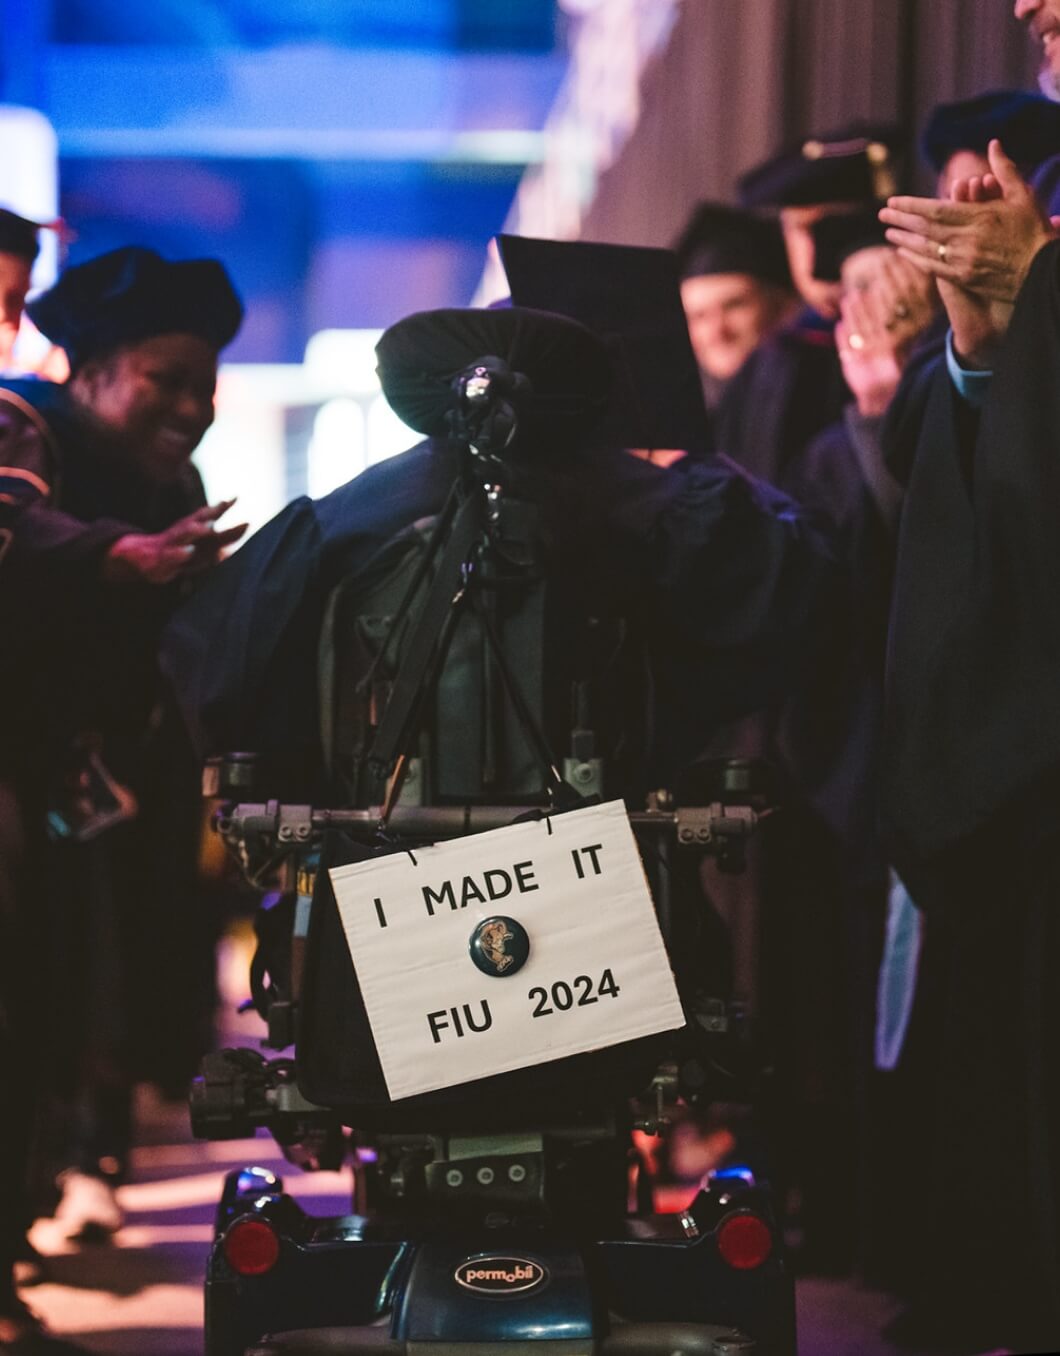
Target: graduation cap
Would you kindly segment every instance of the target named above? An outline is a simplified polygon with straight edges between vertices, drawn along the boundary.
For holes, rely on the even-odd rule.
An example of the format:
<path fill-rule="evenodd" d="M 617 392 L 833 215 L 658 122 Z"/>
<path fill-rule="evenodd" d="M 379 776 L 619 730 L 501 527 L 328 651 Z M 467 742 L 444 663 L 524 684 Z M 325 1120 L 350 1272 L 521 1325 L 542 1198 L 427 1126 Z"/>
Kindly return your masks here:
<path fill-rule="evenodd" d="M 413 314 L 387 329 L 375 348 L 383 393 L 398 416 L 413 429 L 430 437 L 449 433 L 456 400 L 454 384 L 470 367 L 481 366 L 493 373 L 505 397 L 515 406 L 519 417 L 517 449 L 530 445 L 547 449 L 579 439 L 598 421 L 607 407 L 614 373 L 604 343 L 585 327 L 565 317 L 516 306 L 503 309 L 443 309 Z"/>
<path fill-rule="evenodd" d="M 1060 152 L 1060 105 L 1042 96 L 1019 90 L 1002 90 L 988 92 L 968 99 L 936 106 L 925 125 L 921 143 L 924 156 L 938 173 L 952 156 L 961 149 L 985 154 L 991 138 L 1000 138 L 1007 154 L 1022 168 L 1033 169 Z"/>
<path fill-rule="evenodd" d="M 754 216 L 749 212 L 720 203 L 704 202 L 697 206 L 674 246 L 681 279 L 724 273 L 746 274 L 767 283 L 789 288 L 793 286 L 783 237 L 778 225 L 773 221 Z"/>
<path fill-rule="evenodd" d="M 808 206 L 840 202 L 869 203 L 884 200 L 896 191 L 893 158 L 900 144 L 899 128 L 858 122 L 821 136 L 812 137 L 786 149 L 746 174 L 738 182 L 738 197 L 745 208 Z"/>
<path fill-rule="evenodd" d="M 0 252 L 17 256 L 32 263 L 36 258 L 39 251 L 38 231 L 46 227 L 46 224 L 28 219 L 9 209 L 0 207 Z"/>
<path fill-rule="evenodd" d="M 814 243 L 814 277 L 823 281 L 834 282 L 839 280 L 843 261 L 851 255 L 863 249 L 888 245 L 884 227 L 875 210 L 829 215 L 814 224 L 812 228 Z"/>
<path fill-rule="evenodd" d="M 27 305 L 28 315 L 47 338 L 64 349 L 74 369 L 87 358 L 161 334 L 178 333 L 198 335 L 219 352 L 236 334 L 243 319 L 243 305 L 224 266 L 216 259 L 168 261 L 150 249 L 126 246 L 67 269 L 53 286 Z"/>
<path fill-rule="evenodd" d="M 676 254 L 668 250 L 578 242 L 558 242 L 503 235 L 497 241 L 514 303 L 569 316 L 598 334 L 606 343 L 615 364 L 614 398 L 599 431 L 600 438 L 617 446 L 636 448 L 679 448 L 695 454 L 708 451 L 710 440 L 700 376 L 688 335 L 687 323 L 681 300 Z"/>

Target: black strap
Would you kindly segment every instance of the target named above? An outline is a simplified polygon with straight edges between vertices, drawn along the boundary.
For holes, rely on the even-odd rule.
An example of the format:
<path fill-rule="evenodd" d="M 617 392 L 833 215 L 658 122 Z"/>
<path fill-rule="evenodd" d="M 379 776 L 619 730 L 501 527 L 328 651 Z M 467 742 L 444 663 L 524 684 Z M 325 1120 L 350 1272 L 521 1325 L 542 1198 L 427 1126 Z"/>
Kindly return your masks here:
<path fill-rule="evenodd" d="M 367 758 L 372 766 L 391 781 L 379 828 L 385 828 L 401 791 L 411 747 L 427 696 L 433 691 L 447 653 L 462 602 L 475 591 L 468 588 L 474 544 L 485 532 L 485 501 L 481 490 L 473 490 L 461 500 L 453 494 L 428 546 L 428 562 L 437 556 L 437 570 L 401 660 L 390 696 Z M 545 735 L 535 719 L 504 651 L 488 608 L 478 599 L 474 607 L 510 700 L 529 743 L 536 752 L 545 771 L 553 805 L 563 810 L 586 800 L 562 778 Z M 386 645 L 411 605 L 414 589 L 409 589 L 390 630 Z M 440 548 L 440 534 L 452 510 L 452 526 L 447 542 Z M 422 580 L 427 568 L 417 569 L 417 580 Z"/>
<path fill-rule="evenodd" d="M 441 513 L 437 518 L 421 559 L 391 620 L 387 634 L 368 671 L 358 682 L 356 690 L 360 693 L 370 691 L 379 670 L 388 655 L 393 641 L 399 636 L 402 625 L 423 582 L 439 554 L 446 536 L 449 531 L 460 502 L 460 484 L 459 479 L 452 487 Z"/>
<path fill-rule="evenodd" d="M 433 671 L 447 647 L 440 643 L 451 625 L 455 611 L 454 604 L 462 592 L 465 566 L 475 539 L 482 527 L 480 496 L 472 492 L 461 502 L 455 514 L 449 538 L 439 555 L 437 570 L 399 666 L 387 705 L 368 756 L 370 761 L 385 777 L 390 775 L 398 758 L 406 753 L 422 702 L 432 686 Z"/>
<path fill-rule="evenodd" d="M 479 598 L 474 605 L 506 691 L 526 736 L 546 770 L 553 793 L 556 787 L 564 784 L 546 737 L 533 714 L 505 653 L 489 610 Z"/>

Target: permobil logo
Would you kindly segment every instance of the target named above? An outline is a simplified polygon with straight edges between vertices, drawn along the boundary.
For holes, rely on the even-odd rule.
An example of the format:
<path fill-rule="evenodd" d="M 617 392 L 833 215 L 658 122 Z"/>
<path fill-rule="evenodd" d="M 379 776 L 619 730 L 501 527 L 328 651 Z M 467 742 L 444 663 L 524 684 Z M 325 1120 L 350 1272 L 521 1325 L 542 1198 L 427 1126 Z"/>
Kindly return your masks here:
<path fill-rule="evenodd" d="M 544 1284 L 548 1277 L 548 1272 L 543 1266 L 527 1258 L 502 1256 L 486 1256 L 469 1259 L 458 1266 L 454 1274 L 456 1281 L 462 1286 L 478 1293 L 493 1295 L 503 1295 L 523 1293 L 533 1290 Z"/>

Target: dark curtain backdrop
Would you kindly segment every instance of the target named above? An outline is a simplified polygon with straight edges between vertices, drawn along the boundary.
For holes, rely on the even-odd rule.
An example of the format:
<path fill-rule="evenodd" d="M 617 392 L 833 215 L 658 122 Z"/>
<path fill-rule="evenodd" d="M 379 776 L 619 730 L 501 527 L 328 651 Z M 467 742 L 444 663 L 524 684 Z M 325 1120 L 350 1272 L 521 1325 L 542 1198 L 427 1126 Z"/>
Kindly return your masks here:
<path fill-rule="evenodd" d="M 602 177 L 580 233 L 584 239 L 646 245 L 669 245 L 695 202 L 703 198 L 732 200 L 734 179 L 784 144 L 859 117 L 899 122 L 907 134 L 906 177 L 917 190 L 929 189 L 932 180 L 915 151 L 920 128 L 933 105 L 997 87 L 1035 88 L 1036 61 L 1023 26 L 1014 19 L 1012 0 L 684 0 L 669 44 L 644 75 L 641 119 L 619 158 Z"/>

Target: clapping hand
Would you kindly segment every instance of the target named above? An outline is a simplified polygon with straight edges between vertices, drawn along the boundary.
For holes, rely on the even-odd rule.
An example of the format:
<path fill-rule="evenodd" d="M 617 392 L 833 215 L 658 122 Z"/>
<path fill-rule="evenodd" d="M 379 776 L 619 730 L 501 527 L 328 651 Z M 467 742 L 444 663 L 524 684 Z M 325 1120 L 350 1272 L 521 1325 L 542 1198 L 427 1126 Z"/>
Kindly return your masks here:
<path fill-rule="evenodd" d="M 953 182 L 950 201 L 902 197 L 892 198 L 879 216 L 890 228 L 886 233 L 904 258 L 935 278 L 953 330 L 954 345 L 959 356 L 971 367 L 991 368 L 1010 321 L 1015 301 L 1037 252 L 1057 236 L 1057 222 L 1046 217 L 1030 188 L 995 138 L 988 149 L 992 173 Z"/>
<path fill-rule="evenodd" d="M 987 149 L 992 172 L 982 178 L 955 181 L 950 201 L 901 196 L 891 198 L 879 217 L 888 226 L 887 237 L 903 257 L 941 282 L 950 282 L 986 299 L 1013 304 L 1037 252 L 1058 234 L 1015 165 L 1004 152 L 996 138 Z"/>
<path fill-rule="evenodd" d="M 836 339 L 844 375 L 863 416 L 882 415 L 893 396 L 913 343 L 930 322 L 938 304 L 933 281 L 889 249 L 872 252 L 870 269 L 862 286 L 857 279 L 844 292 L 840 302 L 841 318 L 836 328 Z"/>

